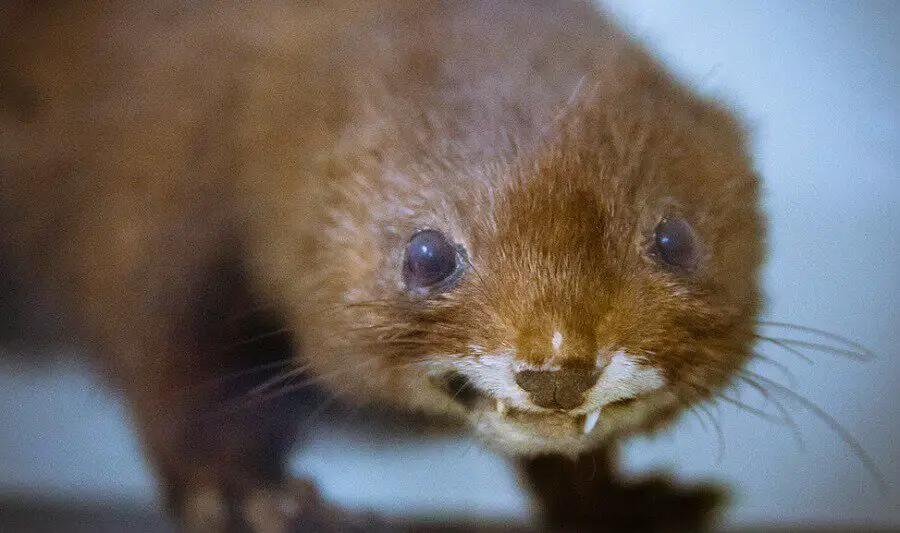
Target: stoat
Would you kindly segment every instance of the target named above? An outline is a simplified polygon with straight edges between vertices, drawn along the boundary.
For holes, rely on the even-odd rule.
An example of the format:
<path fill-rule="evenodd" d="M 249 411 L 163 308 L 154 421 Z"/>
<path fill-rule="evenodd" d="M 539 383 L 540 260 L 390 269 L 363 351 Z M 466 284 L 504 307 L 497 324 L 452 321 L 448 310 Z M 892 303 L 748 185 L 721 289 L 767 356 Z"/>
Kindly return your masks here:
<path fill-rule="evenodd" d="M 414 411 L 457 421 L 492 449 L 517 458 L 551 525 L 591 528 L 612 527 L 627 499 L 611 497 L 614 475 L 607 451 L 622 436 L 655 430 L 726 384 L 748 358 L 761 301 L 758 274 L 764 251 L 764 223 L 759 204 L 759 185 L 740 121 L 723 105 L 694 93 L 588 2 L 534 1 L 204 2 L 12 2 L 0 19 L 0 242 L 22 280 L 53 295 L 71 316 L 77 339 L 87 344 L 124 395 L 165 496 L 187 530 L 223 530 L 228 522 L 264 532 L 297 506 L 271 504 L 294 494 L 284 472 L 285 454 L 300 422 L 305 384 L 313 384 L 343 402 Z M 656 486 L 633 497 L 645 516 L 707 510 L 700 493 L 668 500 Z"/>

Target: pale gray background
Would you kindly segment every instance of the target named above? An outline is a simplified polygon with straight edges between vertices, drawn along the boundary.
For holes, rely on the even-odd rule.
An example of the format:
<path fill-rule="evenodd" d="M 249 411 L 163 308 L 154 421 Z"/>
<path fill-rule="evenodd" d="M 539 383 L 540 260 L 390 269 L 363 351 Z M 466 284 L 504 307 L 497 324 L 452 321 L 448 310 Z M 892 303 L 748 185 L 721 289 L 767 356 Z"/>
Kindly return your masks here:
<path fill-rule="evenodd" d="M 726 519 L 732 525 L 766 522 L 863 523 L 900 526 L 900 424 L 896 407 L 900 398 L 900 209 L 900 2 L 696 1 L 688 3 L 622 0 L 606 2 L 622 21 L 701 91 L 726 99 L 745 114 L 753 126 L 758 166 L 766 181 L 765 203 L 771 219 L 771 258 L 765 276 L 771 318 L 816 326 L 861 340 L 880 355 L 875 362 L 862 364 L 825 354 L 814 355 L 814 367 L 771 347 L 763 350 L 790 367 L 799 380 L 795 389 L 835 417 L 869 451 L 892 488 L 888 496 L 881 496 L 874 481 L 848 447 L 824 422 L 801 410 L 796 418 L 807 448 L 801 451 L 790 431 L 729 407 L 721 408 L 725 452 L 719 460 L 716 435 L 688 416 L 671 432 L 629 444 L 627 462 L 633 472 L 668 467 L 685 479 L 715 479 L 730 482 L 738 496 Z M 0 491 L 97 501 L 152 502 L 153 487 L 119 403 L 97 390 L 94 381 L 69 363 L 59 363 L 49 371 L 23 373 L 0 367 Z M 324 433 L 296 459 L 296 471 L 314 474 L 330 496 L 347 505 L 397 513 L 478 513 L 499 517 L 523 517 L 528 505 L 502 461 L 467 441 L 442 440 L 403 447 L 371 443 L 340 431 Z M 759 366 L 769 376 L 780 377 L 771 367 Z"/>

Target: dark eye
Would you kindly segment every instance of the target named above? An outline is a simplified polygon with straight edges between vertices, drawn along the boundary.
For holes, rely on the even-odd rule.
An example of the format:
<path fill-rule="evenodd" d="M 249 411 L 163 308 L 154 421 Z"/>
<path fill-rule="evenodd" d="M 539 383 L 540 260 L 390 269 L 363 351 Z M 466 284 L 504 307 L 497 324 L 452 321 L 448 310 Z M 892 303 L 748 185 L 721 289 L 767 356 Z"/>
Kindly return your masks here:
<path fill-rule="evenodd" d="M 435 288 L 441 284 L 453 280 L 458 271 L 458 252 L 456 247 L 440 232 L 433 230 L 422 230 L 412 236 L 406 248 L 405 257 L 403 265 L 403 279 L 408 289 L 423 293 Z"/>
<path fill-rule="evenodd" d="M 678 217 L 664 219 L 657 225 L 654 235 L 654 245 L 659 258 L 667 264 L 680 269 L 691 270 L 696 269 L 700 256 L 699 244 L 695 231 L 685 219 Z"/>

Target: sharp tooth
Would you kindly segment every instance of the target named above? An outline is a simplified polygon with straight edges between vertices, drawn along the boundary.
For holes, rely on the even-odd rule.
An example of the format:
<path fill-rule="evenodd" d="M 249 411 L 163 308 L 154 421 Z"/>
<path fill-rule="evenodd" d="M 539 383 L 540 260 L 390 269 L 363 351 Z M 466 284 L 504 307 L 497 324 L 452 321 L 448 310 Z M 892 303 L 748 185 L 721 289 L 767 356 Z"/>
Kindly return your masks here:
<path fill-rule="evenodd" d="M 509 408 L 506 404 L 506 403 L 501 400 L 497 400 L 497 404 L 496 405 L 497 411 L 501 416 L 505 416 L 508 414 Z"/>
<path fill-rule="evenodd" d="M 585 418 L 583 430 L 584 434 L 589 434 L 595 427 L 599 419 L 600 411 L 599 410 L 588 413 Z"/>

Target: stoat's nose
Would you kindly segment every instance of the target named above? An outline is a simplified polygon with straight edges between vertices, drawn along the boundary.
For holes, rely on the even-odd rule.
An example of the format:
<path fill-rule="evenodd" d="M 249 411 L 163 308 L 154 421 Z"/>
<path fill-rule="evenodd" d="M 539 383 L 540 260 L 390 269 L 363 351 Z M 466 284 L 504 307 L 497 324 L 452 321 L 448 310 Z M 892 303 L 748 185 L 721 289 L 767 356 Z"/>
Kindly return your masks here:
<path fill-rule="evenodd" d="M 515 381 L 523 389 L 529 393 L 531 401 L 541 407 L 552 409 L 570 410 L 579 407 L 585 400 L 585 392 L 595 385 L 600 372 L 596 368 L 580 367 L 563 368 L 556 370 L 523 370 L 515 373 Z"/>

